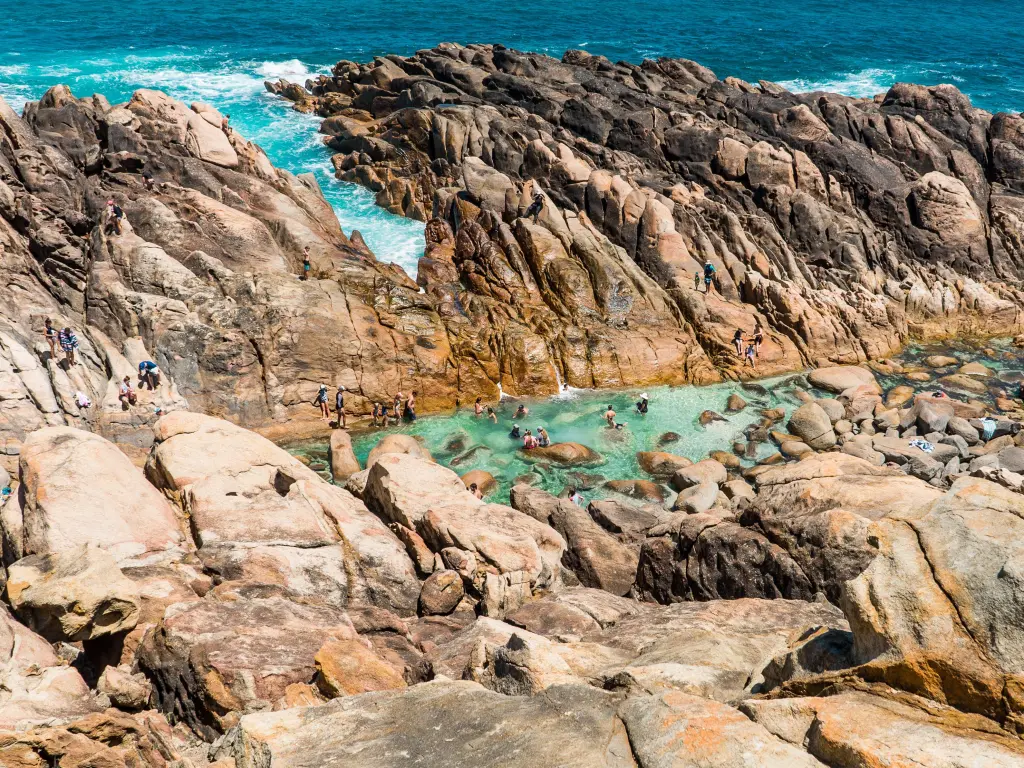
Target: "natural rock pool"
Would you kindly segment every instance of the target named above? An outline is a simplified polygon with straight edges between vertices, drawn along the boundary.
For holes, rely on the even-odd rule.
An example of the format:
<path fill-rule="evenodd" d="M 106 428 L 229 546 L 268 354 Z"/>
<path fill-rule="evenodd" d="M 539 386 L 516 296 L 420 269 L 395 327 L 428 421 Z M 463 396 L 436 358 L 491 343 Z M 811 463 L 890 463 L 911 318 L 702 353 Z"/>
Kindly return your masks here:
<path fill-rule="evenodd" d="M 747 442 L 747 431 L 762 420 L 761 410 L 782 407 L 788 416 L 801 401 L 796 393 L 804 389 L 816 396 L 828 396 L 809 387 L 806 376 L 798 374 L 751 382 L 724 382 L 713 386 L 649 387 L 650 407 L 648 415 L 640 416 L 633 407 L 642 390 L 607 391 L 573 390 L 545 399 L 506 400 L 494 406 L 498 419 L 497 425 L 485 416 L 475 417 L 471 405 L 450 414 L 421 417 L 415 424 L 389 428 L 353 430 L 353 447 L 361 464 L 382 435 L 397 432 L 417 436 L 437 460 L 462 475 L 477 468 L 491 473 L 498 482 L 488 498 L 506 503 L 509 490 L 518 479 L 557 494 L 572 485 L 580 488 L 587 500 L 615 495 L 604 483 L 610 480 L 651 479 L 638 464 L 636 452 L 661 450 L 699 461 L 713 451 L 732 451 L 734 442 Z M 1008 340 L 964 341 L 908 347 L 892 365 L 872 364 L 883 390 L 909 385 L 922 392 L 941 386 L 953 397 L 994 405 L 1000 396 L 1017 397 L 1024 374 L 1024 351 Z M 600 453 L 601 463 L 584 466 L 563 466 L 530 458 L 508 434 L 514 422 L 524 431 L 544 426 L 554 443 L 575 441 Z M 329 477 L 327 444 L 321 440 L 289 446 L 289 450 Z M 747 466 L 776 452 L 777 446 L 768 439 L 755 445 L 753 453 L 739 459 Z M 628 425 L 622 430 L 608 430 L 602 417 L 609 404 Z M 991 376 L 957 375 L 962 364 L 979 363 L 991 371 Z M 742 411 L 727 413 L 726 400 L 735 392 L 748 403 Z M 934 355 L 954 358 L 957 363 L 936 367 L 925 362 Z M 520 401 L 529 408 L 529 417 L 517 420 L 513 418 Z M 713 411 L 722 417 L 703 426 L 701 413 Z M 670 502 L 674 492 L 664 485 L 665 500 Z M 775 422 L 774 429 L 785 430 L 786 419 Z"/>

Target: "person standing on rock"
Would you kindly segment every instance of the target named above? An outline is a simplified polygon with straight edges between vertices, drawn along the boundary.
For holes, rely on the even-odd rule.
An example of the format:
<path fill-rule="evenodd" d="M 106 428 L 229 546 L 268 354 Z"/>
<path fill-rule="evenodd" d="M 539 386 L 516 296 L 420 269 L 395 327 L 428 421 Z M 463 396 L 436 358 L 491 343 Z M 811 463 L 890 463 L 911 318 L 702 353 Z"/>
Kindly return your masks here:
<path fill-rule="evenodd" d="M 756 348 L 754 340 L 752 338 L 748 343 L 746 349 L 744 365 L 749 364 L 752 368 L 756 370 Z"/>
<path fill-rule="evenodd" d="M 709 293 L 714 285 L 714 282 L 716 274 L 716 269 L 710 260 L 706 260 L 704 266 L 703 270 L 705 289 L 705 294 Z"/>
<path fill-rule="evenodd" d="M 399 391 L 394 397 L 393 406 L 394 417 L 396 424 L 400 423 L 402 419 L 403 413 L 402 402 L 403 404 L 403 393 Z"/>
<path fill-rule="evenodd" d="M 700 288 L 701 276 L 701 272 L 698 270 L 694 272 L 694 289 L 699 292 Z"/>
<path fill-rule="evenodd" d="M 372 410 L 371 414 L 372 418 L 372 423 L 374 427 L 379 426 L 380 410 L 380 403 L 374 402 L 372 406 Z"/>
<path fill-rule="evenodd" d="M 56 356 L 56 348 L 58 337 L 58 331 L 53 327 L 51 318 L 46 318 L 44 322 L 44 336 L 50 348 L 50 357 L 55 360 Z"/>
<path fill-rule="evenodd" d="M 329 420 L 330 414 L 328 403 L 328 389 L 326 384 L 321 384 L 314 400 L 314 404 L 318 405 L 320 409 L 322 419 Z"/>
<path fill-rule="evenodd" d="M 742 329 L 736 329 L 733 337 L 733 341 L 737 356 L 742 357 L 743 355 L 743 343 L 744 341 Z"/>
<path fill-rule="evenodd" d="M 124 212 L 112 199 L 107 201 L 108 223 L 108 227 L 115 235 L 122 235 L 122 227 L 121 223 L 124 217 Z"/>
<path fill-rule="evenodd" d="M 70 327 L 66 327 L 58 333 L 58 340 L 62 350 L 65 354 L 65 358 L 68 366 L 71 367 L 76 365 L 76 351 L 79 346 L 79 342 L 76 335 Z"/>
<path fill-rule="evenodd" d="M 541 193 L 536 193 L 531 204 L 527 209 L 525 213 L 525 218 L 533 218 L 534 223 L 536 224 L 545 202 L 544 197 Z"/>
<path fill-rule="evenodd" d="M 417 417 L 415 411 L 417 390 L 412 390 L 409 397 L 406 402 L 405 411 L 405 419 L 411 423 L 415 423 Z"/>
<path fill-rule="evenodd" d="M 344 399 L 345 387 L 342 385 L 338 385 L 335 397 L 335 405 L 338 425 L 342 429 L 347 429 L 346 418 L 344 408 Z"/>
<path fill-rule="evenodd" d="M 764 332 L 759 320 L 755 320 L 754 336 L 753 338 L 755 349 L 755 357 L 759 358 L 759 350 L 764 340 Z"/>
<path fill-rule="evenodd" d="M 311 269 L 311 266 L 309 250 L 309 246 L 305 246 L 303 253 L 303 262 L 301 280 L 308 280 Z"/>

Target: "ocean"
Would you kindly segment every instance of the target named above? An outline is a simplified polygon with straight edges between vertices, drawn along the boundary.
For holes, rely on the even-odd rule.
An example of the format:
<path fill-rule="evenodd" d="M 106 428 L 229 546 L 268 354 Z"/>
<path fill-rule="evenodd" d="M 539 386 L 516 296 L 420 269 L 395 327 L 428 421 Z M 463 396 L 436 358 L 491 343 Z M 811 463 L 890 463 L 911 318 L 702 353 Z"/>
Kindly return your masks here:
<path fill-rule="evenodd" d="M 952 83 L 970 96 L 975 105 L 993 111 L 1024 111 L 1024 4 L 1021 0 L 865 1 L 843 3 L 784 0 L 768 3 L 683 0 L 518 1 L 365 0 L 332 4 L 308 1 L 222 0 L 218 2 L 133 0 L 116 3 L 4 0 L 0 76 L 0 95 L 18 109 L 56 83 L 68 83 L 78 96 L 99 92 L 116 102 L 127 99 L 136 87 L 156 88 L 188 101 L 204 101 L 231 115 L 232 124 L 262 145 L 274 163 L 295 172 L 315 171 L 346 232 L 357 228 L 380 259 L 397 262 L 413 275 L 423 244 L 422 225 L 378 210 L 369 191 L 333 180 L 328 153 L 316 131 L 319 119 L 294 112 L 288 103 L 266 93 L 262 82 L 283 77 L 298 83 L 344 59 L 364 61 L 385 53 L 408 54 L 444 41 L 493 42 L 559 56 L 568 48 L 581 48 L 621 61 L 671 55 L 692 58 L 724 76 L 776 80 L 794 91 L 824 89 L 861 97 L 883 92 L 894 82 Z"/>

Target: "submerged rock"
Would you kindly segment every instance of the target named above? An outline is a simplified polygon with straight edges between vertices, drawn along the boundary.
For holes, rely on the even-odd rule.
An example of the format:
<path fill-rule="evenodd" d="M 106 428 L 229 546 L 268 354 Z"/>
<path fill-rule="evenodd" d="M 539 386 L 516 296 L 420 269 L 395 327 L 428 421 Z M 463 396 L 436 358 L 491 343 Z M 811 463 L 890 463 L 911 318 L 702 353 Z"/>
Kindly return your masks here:
<path fill-rule="evenodd" d="M 577 466 L 599 464 L 603 461 L 603 457 L 591 448 L 578 443 L 556 443 L 544 448 L 537 448 L 521 451 L 522 458 L 530 462 L 548 461 L 565 466 Z"/>

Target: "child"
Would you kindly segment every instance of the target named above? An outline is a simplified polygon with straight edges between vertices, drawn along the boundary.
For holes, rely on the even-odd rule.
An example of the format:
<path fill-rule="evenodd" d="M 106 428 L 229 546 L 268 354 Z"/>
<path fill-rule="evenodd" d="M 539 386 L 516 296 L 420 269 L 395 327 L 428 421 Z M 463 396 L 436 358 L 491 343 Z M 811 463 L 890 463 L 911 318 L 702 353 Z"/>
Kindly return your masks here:
<path fill-rule="evenodd" d="M 745 360 L 744 365 L 748 363 L 756 370 L 756 365 L 755 361 L 756 355 L 756 347 L 753 339 L 750 339 L 746 348 Z"/>

